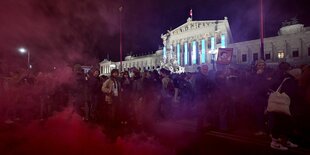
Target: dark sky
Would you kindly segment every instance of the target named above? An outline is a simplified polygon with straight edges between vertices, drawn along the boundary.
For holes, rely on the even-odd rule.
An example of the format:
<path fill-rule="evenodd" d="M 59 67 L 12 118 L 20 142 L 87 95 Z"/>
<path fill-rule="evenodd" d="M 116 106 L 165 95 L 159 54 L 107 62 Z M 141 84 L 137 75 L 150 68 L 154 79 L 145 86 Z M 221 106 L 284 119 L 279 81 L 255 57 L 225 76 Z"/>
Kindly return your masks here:
<path fill-rule="evenodd" d="M 119 58 L 119 6 L 124 5 L 123 13 L 124 49 L 124 55 L 131 52 L 138 54 L 148 53 L 157 50 L 162 43 L 160 35 L 166 32 L 166 30 L 175 28 L 186 22 L 189 15 L 189 10 L 193 8 L 193 16 L 194 20 L 222 19 L 227 15 L 230 25 L 235 43 L 236 42 L 259 38 L 259 0 L 159 0 L 45 0 L 0 0 L 0 52 L 1 59 L 21 60 L 25 59 L 16 52 L 16 48 L 23 45 L 32 51 L 32 61 L 38 64 L 63 63 L 68 62 L 73 63 L 78 62 L 87 64 L 96 63 L 106 57 L 109 52 L 109 57 L 115 60 Z M 265 36 L 275 36 L 279 28 L 284 20 L 296 17 L 306 26 L 310 26 L 309 16 L 310 12 L 306 0 L 265 0 Z"/>

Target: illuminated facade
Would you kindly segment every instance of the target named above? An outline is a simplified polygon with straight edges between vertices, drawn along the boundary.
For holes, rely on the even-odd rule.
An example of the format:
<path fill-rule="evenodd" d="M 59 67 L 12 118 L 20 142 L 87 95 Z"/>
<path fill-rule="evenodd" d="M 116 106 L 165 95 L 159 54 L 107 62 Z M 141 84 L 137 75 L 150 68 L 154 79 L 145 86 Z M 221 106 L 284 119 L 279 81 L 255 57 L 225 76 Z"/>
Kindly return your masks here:
<path fill-rule="evenodd" d="M 285 61 L 293 65 L 309 64 L 310 60 L 310 27 L 306 27 L 302 24 L 294 24 L 292 25 L 283 26 L 278 32 L 278 36 L 271 37 L 267 38 L 264 38 L 264 51 L 265 55 L 264 57 L 267 63 L 274 64 L 276 65 L 278 62 Z M 258 38 L 257 40 L 253 40 L 229 44 L 228 47 L 234 49 L 234 53 L 233 59 L 235 64 L 243 64 L 248 65 L 253 63 L 260 58 L 260 41 Z"/>
<path fill-rule="evenodd" d="M 159 50 L 152 54 L 140 56 L 134 57 L 136 56 L 126 56 L 125 60 L 123 61 L 122 62 L 123 67 L 122 67 L 125 71 L 129 69 L 134 67 L 140 70 L 141 71 L 148 70 L 152 70 L 157 69 L 161 67 L 164 49 L 163 50 Z M 119 69 L 120 67 L 120 62 L 115 62 L 107 60 L 105 60 L 99 63 L 100 67 L 100 75 L 104 75 L 109 76 L 112 69 L 117 68 L 115 69 Z"/>
<path fill-rule="evenodd" d="M 189 18 L 186 23 L 173 30 L 169 31 L 165 34 L 162 34 L 161 37 L 163 41 L 164 48 L 163 57 L 163 62 L 168 63 L 177 64 L 183 67 L 185 67 L 185 71 L 196 71 L 197 67 L 203 64 L 211 65 L 213 58 L 216 58 L 217 54 L 218 48 L 226 47 L 230 43 L 232 42 L 232 38 L 228 21 L 226 17 L 222 20 L 216 20 L 194 21 L 190 18 Z"/>
<path fill-rule="evenodd" d="M 213 68 L 212 63 L 216 61 L 218 48 L 233 48 L 232 65 L 248 65 L 253 64 L 256 60 L 260 58 L 260 39 L 241 42 L 233 43 L 231 34 L 227 18 L 225 16 L 224 20 L 191 21 L 190 17 L 186 23 L 173 30 L 161 35 L 164 47 L 153 54 L 137 57 L 127 56 L 123 64 L 123 68 L 126 70 L 131 67 L 135 67 L 141 70 L 151 70 L 157 68 L 163 67 L 167 64 L 171 66 L 173 64 L 181 66 L 185 68 L 185 72 L 195 72 L 198 66 L 205 64 L 209 65 L 210 70 Z M 291 63 L 292 65 L 309 64 L 310 60 L 310 27 L 306 27 L 302 24 L 293 23 L 295 24 L 283 26 L 279 31 L 277 36 L 266 38 L 264 38 L 264 47 L 265 55 L 264 57 L 267 63 L 277 65 L 278 62 L 285 61 Z M 105 60 L 100 63 L 100 71 L 101 75 L 109 75 L 112 68 L 119 68 L 120 63 Z M 215 65 L 215 69 L 219 66 Z"/>

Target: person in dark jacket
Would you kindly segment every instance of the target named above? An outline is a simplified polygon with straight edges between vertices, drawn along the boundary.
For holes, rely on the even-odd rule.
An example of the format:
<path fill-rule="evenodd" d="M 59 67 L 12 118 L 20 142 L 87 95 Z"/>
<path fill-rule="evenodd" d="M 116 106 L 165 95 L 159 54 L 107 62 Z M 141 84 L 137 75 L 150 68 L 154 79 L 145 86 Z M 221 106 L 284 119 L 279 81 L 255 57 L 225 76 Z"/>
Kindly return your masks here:
<path fill-rule="evenodd" d="M 287 150 L 289 146 L 290 147 L 297 147 L 299 146 L 295 144 L 290 141 L 291 135 L 292 137 L 293 125 L 293 121 L 292 116 L 285 113 L 284 113 L 272 111 L 268 113 L 269 125 L 272 138 L 271 145 L 270 143 L 271 148 L 281 150 Z M 275 87 L 273 87 L 273 90 L 277 89 L 278 86 L 280 89 L 280 93 L 284 93 L 288 95 L 290 99 L 290 111 L 291 113 L 291 108 L 299 102 L 298 95 L 298 80 L 301 74 L 301 69 L 294 69 L 287 71 L 283 79 L 279 80 L 276 84 L 275 82 Z"/>
<path fill-rule="evenodd" d="M 127 124 L 129 119 L 130 119 L 131 110 L 130 106 L 132 103 L 133 102 L 131 97 L 132 93 L 132 81 L 129 76 L 129 72 L 128 71 L 124 71 L 121 78 L 121 87 L 122 95 L 120 108 L 121 114 L 120 118 L 121 120 L 121 124 Z"/>
<path fill-rule="evenodd" d="M 81 69 L 81 65 L 77 64 L 74 67 L 74 72 L 73 78 L 74 78 L 71 85 L 70 94 L 72 98 L 72 102 L 74 107 L 74 110 L 71 112 L 74 113 L 75 112 L 80 115 L 84 112 L 81 111 L 81 106 L 84 105 L 85 101 L 85 91 L 86 86 L 85 75 L 82 68 Z"/>
<path fill-rule="evenodd" d="M 101 85 L 102 87 L 101 81 L 99 75 L 99 70 L 95 69 L 91 69 L 89 72 L 88 76 L 86 78 L 86 84 L 87 90 L 86 95 L 87 99 L 85 103 L 85 120 L 91 119 L 95 119 L 95 115 L 99 101 L 99 98 L 102 92 L 101 91 Z"/>
<path fill-rule="evenodd" d="M 199 118 L 198 119 L 197 126 L 197 130 L 201 130 L 205 127 L 210 127 L 212 123 L 212 117 L 214 117 L 210 114 L 212 113 L 211 103 L 209 99 L 213 90 L 214 86 L 213 82 L 208 78 L 208 67 L 207 65 L 203 65 L 199 70 L 198 74 L 195 77 L 195 82 L 194 89 L 196 90 L 195 95 Z M 206 122 L 206 124 L 203 123 Z"/>
<path fill-rule="evenodd" d="M 271 75 L 267 72 L 266 67 L 264 60 L 259 59 L 261 60 L 257 60 L 256 65 L 256 69 L 254 73 L 252 74 L 251 79 L 251 90 L 252 94 L 250 95 L 251 97 L 253 111 L 254 113 L 255 127 L 257 130 L 255 134 L 256 135 L 262 135 L 266 134 L 266 128 L 265 123 L 264 112 L 267 106 L 268 94 L 267 95 L 269 86 L 270 88 L 271 80 L 272 80 Z"/>

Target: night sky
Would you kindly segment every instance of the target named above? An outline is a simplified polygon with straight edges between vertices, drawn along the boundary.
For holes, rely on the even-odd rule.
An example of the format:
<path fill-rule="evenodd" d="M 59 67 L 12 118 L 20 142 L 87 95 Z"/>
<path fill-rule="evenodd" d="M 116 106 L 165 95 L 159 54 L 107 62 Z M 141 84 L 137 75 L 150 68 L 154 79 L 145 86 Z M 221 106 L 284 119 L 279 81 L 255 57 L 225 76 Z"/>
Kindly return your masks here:
<path fill-rule="evenodd" d="M 155 51 L 163 44 L 160 35 L 169 29 L 173 29 L 185 23 L 189 15 L 189 10 L 193 8 L 193 16 L 194 20 L 204 20 L 223 19 L 227 15 L 231 28 L 234 41 L 237 42 L 259 38 L 259 0 L 192 0 L 190 1 L 174 0 L 69 0 L 0 0 L 0 52 L 1 60 L 5 59 L 12 64 L 22 60 L 23 63 L 25 56 L 21 56 L 16 49 L 22 45 L 32 51 L 32 61 L 40 66 L 49 66 L 45 64 L 79 63 L 90 64 L 94 64 L 108 56 L 113 60 L 119 60 L 119 6 L 124 5 L 122 20 L 123 22 L 124 40 L 124 56 L 129 53 L 138 54 L 140 55 Z M 283 21 L 296 17 L 306 26 L 310 26 L 309 16 L 310 12 L 306 0 L 265 0 L 265 36 L 275 36 Z"/>

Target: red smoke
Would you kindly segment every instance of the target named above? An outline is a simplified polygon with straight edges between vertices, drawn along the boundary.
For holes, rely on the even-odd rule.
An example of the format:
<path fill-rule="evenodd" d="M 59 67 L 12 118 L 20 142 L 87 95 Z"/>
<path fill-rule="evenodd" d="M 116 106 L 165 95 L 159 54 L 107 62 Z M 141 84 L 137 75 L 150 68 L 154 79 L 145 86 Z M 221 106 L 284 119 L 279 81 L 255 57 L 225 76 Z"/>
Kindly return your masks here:
<path fill-rule="evenodd" d="M 110 143 L 108 139 L 102 132 L 100 127 L 83 122 L 80 117 L 74 113 L 72 115 L 72 109 L 68 108 L 63 112 L 59 113 L 52 117 L 46 123 L 35 121 L 24 127 L 18 127 L 19 129 L 3 132 L 0 135 L 0 154 L 42 154 L 49 155 L 62 154 L 73 155 L 86 154 L 97 155 L 102 154 L 137 155 L 141 154 L 142 155 L 148 154 L 149 155 L 174 154 L 152 138 L 140 135 L 134 135 L 123 138 L 118 138 L 115 143 Z"/>

